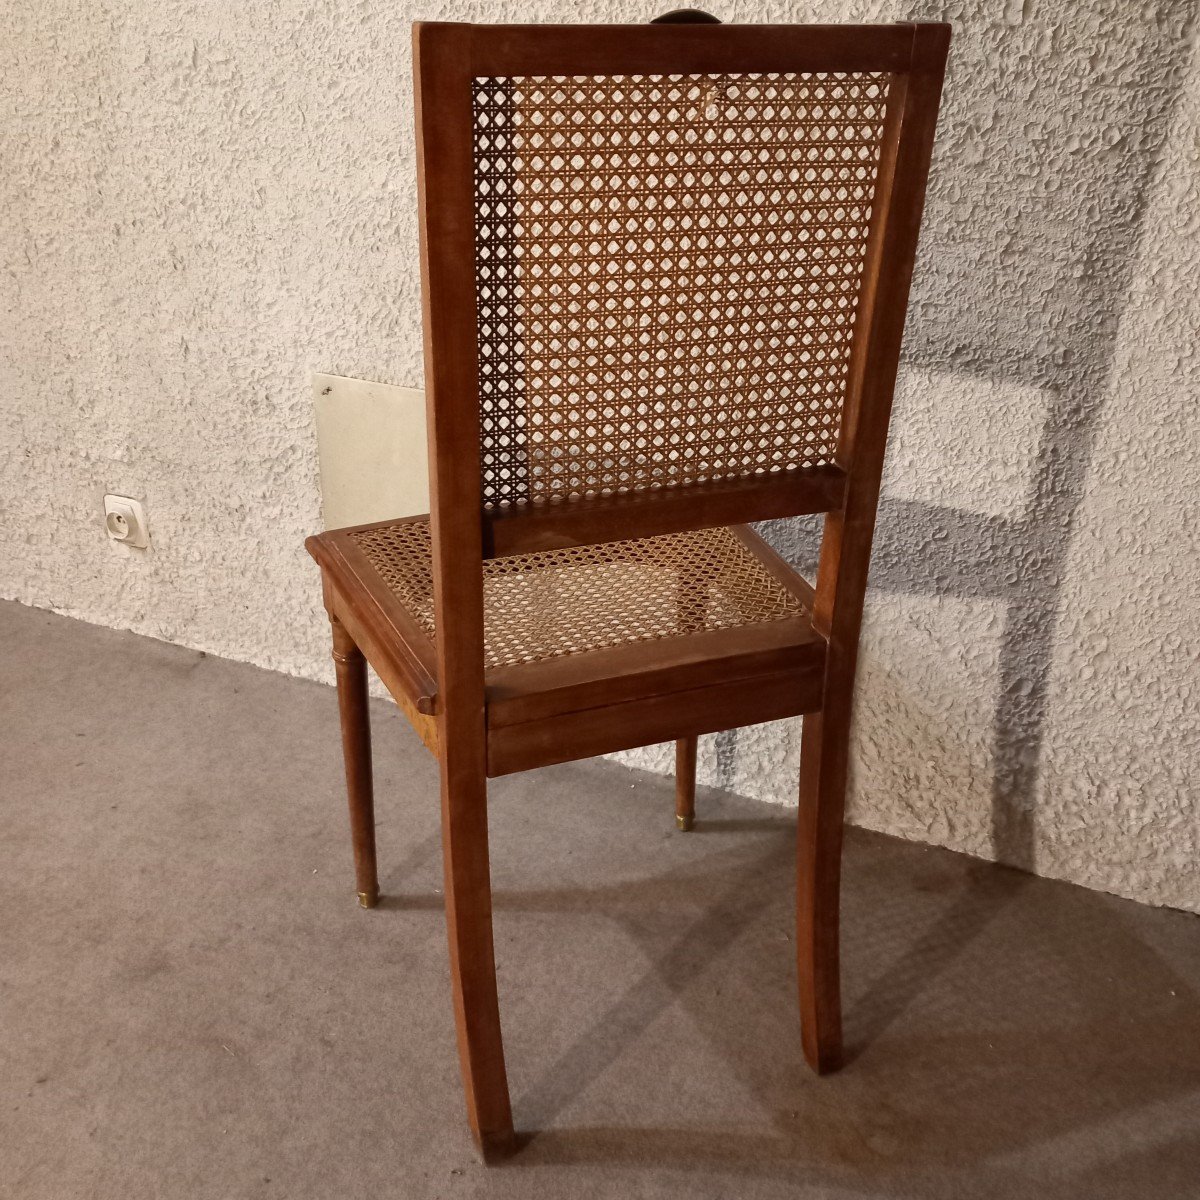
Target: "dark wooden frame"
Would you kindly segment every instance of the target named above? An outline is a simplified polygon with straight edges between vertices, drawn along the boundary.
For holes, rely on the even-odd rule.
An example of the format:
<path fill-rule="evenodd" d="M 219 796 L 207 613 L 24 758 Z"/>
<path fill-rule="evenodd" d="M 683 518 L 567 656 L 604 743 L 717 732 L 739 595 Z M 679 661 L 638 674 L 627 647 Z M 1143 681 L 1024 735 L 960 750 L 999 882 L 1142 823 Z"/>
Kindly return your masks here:
<path fill-rule="evenodd" d="M 797 938 L 802 1044 L 809 1063 L 820 1073 L 837 1067 L 841 1053 L 838 947 L 838 897 L 848 745 L 859 634 L 888 424 L 950 31 L 942 23 L 869 26 L 480 26 L 434 23 L 414 26 L 427 404 L 429 431 L 436 646 L 375 576 L 346 530 L 308 540 L 321 569 L 334 638 L 360 901 L 370 907 L 378 898 L 363 656 L 372 663 L 440 763 L 446 904 L 457 1034 L 470 1126 L 486 1158 L 510 1150 L 514 1135 L 501 1038 L 493 948 L 486 791 L 487 777 L 656 741 L 678 741 L 677 822 L 692 825 L 697 734 L 804 713 L 798 831 Z M 471 81 L 479 76 L 806 71 L 887 71 L 893 76 L 836 465 L 623 496 L 484 512 L 480 503 L 480 415 L 477 394 Z M 481 561 L 488 556 L 729 524 L 774 575 L 806 602 L 809 617 L 717 633 L 707 633 L 485 672 Z M 802 514 L 827 514 L 815 588 L 802 579 L 741 522 Z"/>

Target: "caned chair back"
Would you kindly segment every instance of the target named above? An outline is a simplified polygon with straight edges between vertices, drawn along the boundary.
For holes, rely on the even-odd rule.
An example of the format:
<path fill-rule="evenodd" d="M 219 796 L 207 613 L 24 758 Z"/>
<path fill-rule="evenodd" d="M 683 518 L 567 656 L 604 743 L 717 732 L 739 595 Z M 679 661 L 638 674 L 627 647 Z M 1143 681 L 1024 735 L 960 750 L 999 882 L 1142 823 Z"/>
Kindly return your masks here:
<path fill-rule="evenodd" d="M 747 72 L 488 77 L 473 80 L 476 297 L 482 499 L 489 508 L 620 494 L 758 476 L 835 463 L 875 203 L 890 83 L 887 72 Z"/>
<path fill-rule="evenodd" d="M 482 558 L 813 512 L 873 515 L 948 35 L 945 26 L 487 26 L 423 24 L 415 32 L 435 572 L 446 595 L 468 599 Z"/>

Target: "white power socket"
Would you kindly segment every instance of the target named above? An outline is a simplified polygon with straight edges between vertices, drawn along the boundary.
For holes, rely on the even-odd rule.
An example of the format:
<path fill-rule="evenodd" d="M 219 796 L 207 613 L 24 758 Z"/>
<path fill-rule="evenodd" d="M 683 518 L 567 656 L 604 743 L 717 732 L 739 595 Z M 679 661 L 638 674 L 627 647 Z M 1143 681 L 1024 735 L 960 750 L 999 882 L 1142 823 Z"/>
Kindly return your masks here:
<path fill-rule="evenodd" d="M 144 507 L 140 501 L 128 497 L 106 494 L 104 500 L 105 527 L 110 539 L 132 547 L 145 548 L 149 542 L 149 534 Z"/>

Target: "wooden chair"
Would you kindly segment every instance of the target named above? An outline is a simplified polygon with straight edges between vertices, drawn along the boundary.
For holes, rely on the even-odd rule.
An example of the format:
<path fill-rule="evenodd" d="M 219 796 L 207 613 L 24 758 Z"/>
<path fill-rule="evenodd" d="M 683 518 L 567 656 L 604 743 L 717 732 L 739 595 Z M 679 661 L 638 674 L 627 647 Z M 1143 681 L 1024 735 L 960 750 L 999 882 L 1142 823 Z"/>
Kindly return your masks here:
<path fill-rule="evenodd" d="M 677 823 L 692 824 L 697 734 L 804 714 L 798 829 L 797 948 L 803 1052 L 817 1072 L 835 1069 L 841 1053 L 837 911 L 848 743 L 859 632 L 888 422 L 949 36 L 949 26 L 480 26 L 432 22 L 414 28 L 431 515 L 322 533 L 306 543 L 320 567 L 333 634 L 359 898 L 369 908 L 378 895 L 364 655 L 440 762 L 446 905 L 459 1051 L 471 1129 L 486 1158 L 514 1144 L 495 978 L 486 801 L 487 778 L 670 739 L 678 741 Z M 825 513 L 821 558 L 813 586 L 795 573 L 745 523 Z"/>

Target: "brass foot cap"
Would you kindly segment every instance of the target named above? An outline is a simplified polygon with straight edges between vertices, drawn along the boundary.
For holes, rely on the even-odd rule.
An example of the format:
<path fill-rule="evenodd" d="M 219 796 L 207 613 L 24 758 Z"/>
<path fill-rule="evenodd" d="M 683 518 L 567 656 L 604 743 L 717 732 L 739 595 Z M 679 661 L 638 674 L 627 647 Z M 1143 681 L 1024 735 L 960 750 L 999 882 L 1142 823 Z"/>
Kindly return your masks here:
<path fill-rule="evenodd" d="M 682 831 L 687 831 L 692 830 L 694 818 L 691 816 L 676 814 L 676 820 L 677 828 Z"/>
<path fill-rule="evenodd" d="M 361 907 L 369 909 L 377 906 L 379 899 L 379 892 L 377 890 L 373 892 L 357 892 L 358 900 Z"/>

